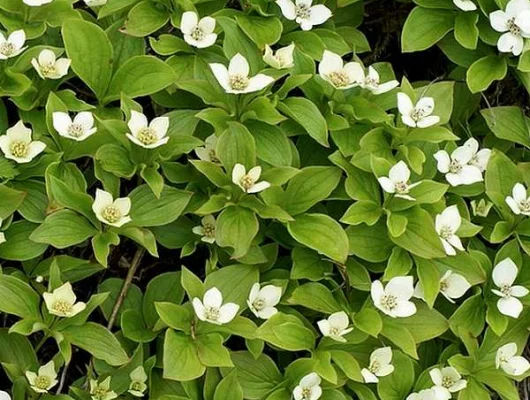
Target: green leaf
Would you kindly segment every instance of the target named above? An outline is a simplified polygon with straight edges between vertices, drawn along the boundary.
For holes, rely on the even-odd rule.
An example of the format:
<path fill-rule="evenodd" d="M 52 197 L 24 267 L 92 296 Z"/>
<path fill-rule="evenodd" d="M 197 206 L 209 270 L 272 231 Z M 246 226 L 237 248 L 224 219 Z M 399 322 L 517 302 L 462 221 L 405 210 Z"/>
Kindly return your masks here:
<path fill-rule="evenodd" d="M 351 253 L 365 260 L 372 262 L 382 262 L 387 260 L 394 246 L 388 235 L 386 224 L 381 220 L 372 226 L 368 226 L 363 224 L 349 227 L 345 230 L 349 241 L 349 249 Z"/>
<path fill-rule="evenodd" d="M 481 114 L 484 118 L 489 128 L 494 134 L 498 138 L 511 141 L 525 146 L 530 148 L 530 130 L 528 121 L 521 109 L 522 108 L 511 106 L 499 107 L 489 108 L 481 110 Z"/>
<path fill-rule="evenodd" d="M 282 22 L 277 18 L 273 17 L 267 18 L 242 14 L 235 17 L 239 26 L 245 33 L 260 49 L 264 49 L 265 45 L 271 45 L 277 42 L 280 38 L 282 31 Z"/>
<path fill-rule="evenodd" d="M 376 338 L 377 338 L 383 328 L 383 322 L 378 312 L 373 309 L 366 307 L 354 315 L 354 323 L 357 328 L 366 333 Z"/>
<path fill-rule="evenodd" d="M 476 25 L 479 19 L 478 14 L 465 12 L 457 14 L 455 21 L 455 39 L 465 48 L 473 50 L 477 48 L 477 46 L 479 35 L 479 31 Z"/>
<path fill-rule="evenodd" d="M 325 119 L 316 105 L 308 99 L 300 97 L 290 97 L 279 103 L 277 107 L 283 113 L 291 118 L 305 129 L 310 136 L 320 144 L 325 147 L 329 147 L 328 138 L 328 127 Z"/>
<path fill-rule="evenodd" d="M 453 29 L 454 25 L 455 13 L 451 11 L 424 8 L 420 7 L 415 7 L 409 15 L 403 27 L 401 39 L 402 47 L 402 51 L 406 53 L 425 50 L 431 47 L 444 37 L 445 35 Z"/>
<path fill-rule="evenodd" d="M 404 399 L 412 390 L 415 380 L 415 370 L 413 361 L 408 357 L 397 351 L 393 351 L 392 363 L 398 372 L 400 373 L 392 374 L 382 379 L 377 386 L 377 390 L 381 400 L 397 400 Z"/>
<path fill-rule="evenodd" d="M 233 248 L 232 258 L 239 258 L 243 256 L 247 253 L 254 238 L 258 232 L 259 227 L 259 223 L 254 212 L 248 209 L 236 206 L 229 206 L 222 211 L 219 215 L 216 222 L 216 243 L 222 247 L 229 247 Z"/>
<path fill-rule="evenodd" d="M 5 313 L 19 316 L 23 318 L 31 318 L 29 317 L 40 319 L 40 296 L 25 282 L 13 276 L 5 275 L 0 275 L 0 311 Z"/>
<path fill-rule="evenodd" d="M 214 400 L 243 400 L 243 390 L 239 384 L 237 371 L 233 370 L 227 375 L 223 379 L 216 388 L 214 396 Z"/>
<path fill-rule="evenodd" d="M 507 66 L 505 57 L 493 56 L 486 56 L 473 63 L 468 70 L 466 76 L 467 83 L 471 92 L 476 93 L 484 91 L 495 81 L 503 80 L 507 73 Z"/>
<path fill-rule="evenodd" d="M 0 244 L 0 257 L 7 260 L 23 261 L 30 260 L 39 256 L 45 252 L 48 246 L 47 244 L 34 242 L 29 237 L 38 226 L 39 225 L 22 220 L 14 223 L 4 232 L 6 240 L 4 243 Z"/>
<path fill-rule="evenodd" d="M 253 137 L 245 126 L 238 123 L 234 122 L 229 124 L 229 127 L 222 133 L 218 139 L 216 147 L 216 154 L 219 159 L 227 171 L 231 171 L 236 163 L 244 165 L 247 170 L 256 166 L 256 143 Z"/>
<path fill-rule="evenodd" d="M 248 352 L 238 351 L 232 352 L 231 357 L 237 371 L 238 380 L 243 390 L 245 398 L 254 399 L 259 399 L 266 396 L 284 379 L 273 360 L 265 354 L 261 354 L 256 358 Z"/>
<path fill-rule="evenodd" d="M 133 36 L 141 37 L 146 36 L 156 31 L 164 26 L 169 20 L 170 15 L 165 9 L 154 2 L 149 0 L 146 0 L 139 3 L 129 11 L 125 25 L 126 33 Z"/>
<path fill-rule="evenodd" d="M 262 122 L 252 120 L 254 121 L 246 121 L 245 124 L 251 133 L 255 140 L 257 157 L 262 160 L 274 166 L 291 166 L 293 160 L 290 140 L 282 130 L 276 126 L 272 126 Z"/>
<path fill-rule="evenodd" d="M 189 381 L 197 378 L 203 375 L 206 369 L 201 363 L 198 357 L 196 349 L 192 338 L 180 332 L 176 332 L 168 328 L 165 335 L 164 344 L 163 371 L 165 379 L 169 379 L 179 381 Z"/>
<path fill-rule="evenodd" d="M 330 350 L 331 358 L 334 364 L 338 366 L 350 380 L 353 380 L 357 382 L 364 382 L 364 379 L 361 374 L 361 368 L 359 364 L 353 355 L 346 351 L 340 350 Z"/>
<path fill-rule="evenodd" d="M 361 200 L 356 202 L 349 207 L 341 218 L 340 221 L 346 224 L 353 225 L 358 225 L 362 223 L 366 223 L 368 225 L 374 225 L 378 221 L 382 214 L 382 209 L 379 204 L 372 201 Z"/>
<path fill-rule="evenodd" d="M 285 314 L 277 313 L 259 327 L 257 333 L 257 337 L 285 350 L 294 351 L 308 350 L 313 348 L 315 339 L 313 332 L 306 327 L 297 317 Z"/>
<path fill-rule="evenodd" d="M 313 281 L 317 281 L 323 279 L 327 274 L 331 273 L 333 267 L 331 263 L 325 260 L 317 253 L 309 249 L 302 247 L 294 247 L 291 256 L 293 261 L 293 265 L 291 271 L 291 279 L 307 279 Z"/>
<path fill-rule="evenodd" d="M 246 301 L 250 292 L 252 285 L 259 281 L 259 269 L 253 266 L 240 264 L 227 266 L 211 273 L 206 278 L 204 284 L 206 289 L 213 287 L 215 287 L 223 293 L 223 301 L 236 303 L 242 308 L 246 307 Z"/>
<path fill-rule="evenodd" d="M 0 219 L 4 220 L 8 218 L 22 203 L 26 195 L 23 191 L 16 190 L 8 187 L 4 185 L 0 185 L 0 197 L 2 201 L 0 205 Z"/>
<path fill-rule="evenodd" d="M 313 310 L 328 314 L 331 314 L 342 310 L 341 306 L 338 303 L 333 296 L 332 291 L 322 284 L 318 283 L 306 283 L 296 288 L 288 299 L 288 303 L 296 305 L 300 305 Z"/>
<path fill-rule="evenodd" d="M 155 302 L 171 302 L 176 304 L 180 304 L 184 297 L 184 290 L 181 284 L 181 272 L 167 272 L 159 275 L 150 280 L 145 291 L 145 294 L 143 298 L 143 315 L 147 326 L 151 327 L 154 326 L 158 319 L 158 314 L 155 308 Z"/>

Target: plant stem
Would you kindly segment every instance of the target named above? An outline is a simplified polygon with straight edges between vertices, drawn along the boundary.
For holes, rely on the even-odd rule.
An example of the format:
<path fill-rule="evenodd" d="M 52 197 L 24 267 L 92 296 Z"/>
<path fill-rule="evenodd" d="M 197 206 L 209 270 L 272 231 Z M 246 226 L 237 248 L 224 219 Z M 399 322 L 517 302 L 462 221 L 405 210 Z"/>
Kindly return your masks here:
<path fill-rule="evenodd" d="M 58 388 L 56 392 L 57 395 L 61 393 L 62 389 L 63 389 L 66 378 L 68 368 L 70 364 L 65 364 L 63 370 L 61 374 L 60 380 Z"/>

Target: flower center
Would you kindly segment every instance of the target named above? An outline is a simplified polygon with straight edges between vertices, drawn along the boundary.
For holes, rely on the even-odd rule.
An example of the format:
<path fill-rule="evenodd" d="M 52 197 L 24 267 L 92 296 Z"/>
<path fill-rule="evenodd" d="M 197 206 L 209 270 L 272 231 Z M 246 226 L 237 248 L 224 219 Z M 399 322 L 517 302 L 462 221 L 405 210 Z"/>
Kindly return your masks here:
<path fill-rule="evenodd" d="M 47 390 L 49 387 L 51 383 L 51 379 L 49 377 L 45 376 L 37 376 L 37 377 L 35 380 L 34 386 L 38 388 L 38 389 Z"/>
<path fill-rule="evenodd" d="M 302 390 L 302 398 L 303 400 L 307 400 L 311 399 L 312 391 L 312 389 L 307 387 L 304 387 Z"/>
<path fill-rule="evenodd" d="M 54 63 L 47 63 L 49 64 L 44 64 L 40 66 L 40 68 L 42 75 L 46 77 L 50 77 L 56 75 L 57 73 L 57 69 Z"/>
<path fill-rule="evenodd" d="M 380 369 L 380 364 L 377 360 L 373 360 L 368 368 L 371 373 L 376 374 Z"/>
<path fill-rule="evenodd" d="M 427 110 L 424 109 L 419 107 L 415 107 L 411 113 L 410 116 L 413 120 L 417 122 L 418 121 L 427 115 Z"/>
<path fill-rule="evenodd" d="M 206 307 L 204 313 L 206 319 L 209 320 L 213 321 L 217 321 L 219 317 L 219 309 L 216 307 Z"/>
<path fill-rule="evenodd" d="M 109 205 L 103 210 L 102 217 L 107 221 L 111 223 L 116 223 L 122 216 L 122 215 L 119 209 L 113 205 Z"/>
<path fill-rule="evenodd" d="M 512 18 L 507 21 L 507 25 L 508 29 L 511 34 L 516 36 L 520 36 L 522 32 L 520 27 L 516 24 L 515 19 L 516 18 Z"/>
<path fill-rule="evenodd" d="M 451 227 L 447 226 L 443 226 L 440 230 L 439 236 L 443 239 L 446 240 L 453 236 L 453 231 Z"/>
<path fill-rule="evenodd" d="M 328 74 L 328 77 L 333 85 L 338 88 L 347 86 L 351 82 L 350 81 L 347 75 L 344 71 L 338 71 Z"/>
<path fill-rule="evenodd" d="M 340 329 L 336 327 L 332 327 L 329 332 L 330 334 L 330 336 L 341 336 L 341 331 Z"/>
<path fill-rule="evenodd" d="M 206 237 L 211 238 L 215 237 L 215 225 L 211 224 L 205 224 L 203 225 L 204 235 Z"/>
<path fill-rule="evenodd" d="M 238 74 L 234 74 L 236 75 L 231 75 L 229 79 L 229 84 L 232 89 L 237 90 L 244 90 L 248 87 L 249 83 L 249 81 L 248 77 Z"/>
<path fill-rule="evenodd" d="M 364 81 L 364 85 L 368 87 L 371 87 L 376 88 L 379 86 L 379 82 L 374 78 L 367 76 Z"/>
<path fill-rule="evenodd" d="M 462 169 L 462 165 L 456 160 L 452 160 L 450 163 L 449 168 L 449 172 L 453 173 L 457 173 L 461 171 Z"/>
<path fill-rule="evenodd" d="M 28 147 L 28 143 L 21 141 L 15 141 L 11 143 L 10 150 L 13 156 L 18 157 L 24 157 L 27 155 L 29 146 Z"/>
<path fill-rule="evenodd" d="M 158 138 L 156 132 L 151 128 L 147 127 L 139 130 L 137 134 L 137 139 L 142 143 L 145 145 L 151 145 L 157 142 Z"/>
<path fill-rule="evenodd" d="M 309 19 L 311 14 L 311 12 L 310 7 L 306 4 L 298 4 L 295 9 L 296 17 L 302 19 Z"/>
<path fill-rule="evenodd" d="M 68 128 L 68 134 L 73 137 L 79 138 L 84 133 L 84 129 L 82 125 L 80 124 L 71 124 Z"/>
<path fill-rule="evenodd" d="M 143 392 L 143 383 L 141 382 L 135 381 L 131 383 L 131 390 L 142 392 Z"/>
<path fill-rule="evenodd" d="M 391 295 L 384 295 L 381 300 L 381 302 L 382 306 L 391 311 L 397 307 L 397 299 L 395 296 Z"/>
<path fill-rule="evenodd" d="M 246 175 L 242 177 L 240 181 L 240 185 L 247 191 L 253 187 L 255 182 L 253 178 L 248 175 Z"/>
<path fill-rule="evenodd" d="M 203 29 L 198 26 L 195 26 L 190 36 L 195 40 L 197 41 L 201 41 L 204 39 L 205 35 Z"/>
<path fill-rule="evenodd" d="M 57 300 L 53 305 L 52 307 L 55 311 L 66 314 L 67 313 L 71 312 L 72 308 L 72 304 L 65 300 Z"/>
<path fill-rule="evenodd" d="M 216 154 L 215 149 L 210 149 L 208 155 L 210 159 L 211 162 L 216 163 L 220 163 L 220 161 Z"/>
<path fill-rule="evenodd" d="M 447 290 L 449 286 L 445 280 L 444 280 L 440 282 L 440 291 L 445 292 Z"/>
<path fill-rule="evenodd" d="M 405 194 L 409 192 L 409 188 L 407 183 L 405 182 L 398 182 L 394 184 L 395 188 L 395 189 L 398 194 Z"/>
<path fill-rule="evenodd" d="M 94 389 L 94 390 L 91 394 L 97 397 L 97 398 L 101 398 L 106 395 L 109 391 L 109 390 L 103 387 L 99 386 Z"/>
<path fill-rule="evenodd" d="M 0 54 L 1 54 L 7 57 L 11 56 L 16 50 L 15 46 L 11 43 L 7 42 L 5 42 L 0 45 Z"/>
<path fill-rule="evenodd" d="M 503 285 L 500 289 L 501 293 L 505 296 L 503 297 L 511 297 L 512 288 L 511 286 L 506 284 L 507 285 Z"/>
<path fill-rule="evenodd" d="M 446 388 L 447 389 L 454 385 L 454 381 L 451 377 L 447 376 L 444 376 L 442 379 L 442 387 Z"/>
<path fill-rule="evenodd" d="M 528 199 L 524 199 L 526 200 L 521 200 L 519 203 L 519 207 L 521 211 L 526 212 L 530 212 L 530 200 Z"/>
<path fill-rule="evenodd" d="M 255 309 L 259 311 L 261 311 L 265 306 L 265 301 L 263 299 L 259 298 L 260 299 L 256 299 L 252 304 Z"/>

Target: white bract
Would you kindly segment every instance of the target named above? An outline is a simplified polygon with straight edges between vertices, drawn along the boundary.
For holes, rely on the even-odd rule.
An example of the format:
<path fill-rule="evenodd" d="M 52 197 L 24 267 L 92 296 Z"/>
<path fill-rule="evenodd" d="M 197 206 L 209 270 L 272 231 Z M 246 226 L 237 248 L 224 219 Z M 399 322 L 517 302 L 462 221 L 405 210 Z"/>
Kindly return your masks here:
<path fill-rule="evenodd" d="M 92 400 L 111 400 L 116 398 L 119 396 L 110 388 L 111 378 L 110 376 L 100 383 L 95 380 L 90 379 L 90 393 Z"/>
<path fill-rule="evenodd" d="M 8 393 L 4 391 L 0 391 L 0 400 L 11 400 L 11 396 Z"/>
<path fill-rule="evenodd" d="M 321 379 L 317 374 L 313 372 L 303 377 L 293 391 L 293 395 L 295 400 L 318 400 L 322 395 L 322 388 L 320 387 Z"/>
<path fill-rule="evenodd" d="M 149 123 L 146 116 L 139 112 L 132 110 L 130 119 L 128 125 L 130 132 L 126 134 L 128 139 L 137 145 L 148 149 L 152 149 L 166 144 L 169 140 L 169 136 L 167 136 L 169 125 L 169 117 L 159 117 L 155 118 Z"/>
<path fill-rule="evenodd" d="M 16 56 L 23 52 L 28 46 L 24 47 L 26 36 L 24 30 L 16 30 L 11 33 L 7 38 L 0 32 L 0 60 L 5 60 Z"/>
<path fill-rule="evenodd" d="M 82 141 L 94 134 L 98 130 L 94 126 L 94 118 L 91 112 L 85 112 L 81 112 L 76 115 L 73 120 L 68 113 L 62 112 L 54 112 L 52 115 L 54 129 L 63 137 L 77 141 Z"/>
<path fill-rule="evenodd" d="M 344 63 L 341 56 L 325 49 L 321 62 L 320 62 L 318 67 L 319 75 L 325 80 L 331 84 L 334 88 L 342 90 L 348 89 L 359 85 L 359 76 L 364 74 L 362 67 L 358 62 L 352 62 Z"/>
<path fill-rule="evenodd" d="M 128 215 L 131 208 L 131 201 L 128 197 L 113 199 L 113 194 L 97 188 L 95 200 L 92 206 L 92 208 L 97 218 L 102 222 L 111 226 L 120 227 L 132 220 Z"/>
<path fill-rule="evenodd" d="M 61 58 L 57 59 L 55 54 L 52 50 L 44 49 L 40 53 L 37 59 L 33 58 L 31 61 L 32 66 L 34 67 L 38 74 L 42 79 L 59 79 L 67 75 L 71 62 L 71 60 L 66 58 Z"/>
<path fill-rule="evenodd" d="M 503 371 L 509 375 L 514 376 L 518 376 L 522 375 L 527 372 L 530 368 L 530 363 L 525 358 L 521 356 L 517 356 L 518 349 L 516 343 L 512 342 L 502 346 L 497 350 L 496 357 L 496 369 L 502 368 Z"/>
<path fill-rule="evenodd" d="M 276 69 L 285 69 L 290 68 L 294 66 L 293 52 L 295 47 L 294 43 L 290 45 L 279 49 L 274 52 L 269 45 L 265 45 L 265 53 L 263 57 L 263 61 L 270 66 Z"/>
<path fill-rule="evenodd" d="M 37 373 L 30 371 L 25 372 L 26 377 L 31 387 L 35 392 L 40 393 L 46 393 L 53 387 L 58 383 L 57 379 L 57 374 L 55 370 L 55 366 L 53 360 L 42 366 L 39 368 Z"/>
<path fill-rule="evenodd" d="M 195 153 L 200 160 L 211 162 L 216 164 L 220 164 L 220 160 L 218 158 L 216 154 L 216 146 L 218 138 L 214 133 L 205 139 L 205 143 L 204 147 L 199 147 L 195 149 Z"/>
<path fill-rule="evenodd" d="M 282 294 L 282 288 L 274 285 L 267 285 L 262 288 L 259 283 L 255 283 L 252 287 L 247 302 L 249 308 L 256 317 L 263 319 L 268 319 L 278 312 L 277 308 L 275 307 L 280 301 Z"/>
<path fill-rule="evenodd" d="M 261 174 L 261 167 L 259 166 L 254 167 L 247 172 L 244 166 L 238 163 L 234 167 L 232 173 L 232 182 L 240 187 L 244 192 L 249 193 L 256 193 L 264 190 L 270 187 L 270 183 L 265 181 L 258 182 L 259 178 Z"/>
<path fill-rule="evenodd" d="M 505 258 L 494 267 L 492 275 L 493 280 L 498 289 L 492 289 L 493 293 L 501 297 L 497 303 L 498 310 L 503 314 L 514 318 L 518 318 L 523 309 L 523 305 L 518 298 L 526 296 L 529 292 L 528 288 L 518 285 L 513 285 L 518 274 L 518 268 L 511 258 Z"/>
<path fill-rule="evenodd" d="M 76 296 L 69 281 L 60 286 L 51 292 L 43 292 L 43 297 L 49 313 L 61 317 L 71 318 L 86 308 L 86 304 L 82 302 L 76 302 Z"/>
<path fill-rule="evenodd" d="M 342 342 L 346 342 L 346 340 L 343 336 L 353 331 L 353 327 L 348 328 L 350 322 L 348 316 L 344 311 L 340 311 L 332 314 L 326 319 L 318 321 L 317 324 L 323 336 L 328 337 L 336 341 Z"/>
<path fill-rule="evenodd" d="M 360 86 L 361 87 L 368 90 L 372 93 L 376 95 L 380 94 L 385 93 L 399 86 L 399 82 L 397 80 L 393 80 L 380 84 L 380 78 L 379 73 L 371 65 L 368 69 L 368 73 L 366 76 L 363 69 L 358 70 L 358 75 L 356 79 Z"/>
<path fill-rule="evenodd" d="M 371 297 L 376 307 L 384 313 L 393 318 L 400 317 L 408 317 L 414 315 L 416 312 L 416 307 L 414 303 L 410 301 L 414 291 L 412 276 L 405 276 L 403 277 L 395 277 L 390 280 L 384 288 L 383 285 L 379 280 L 372 282 L 371 289 Z"/>
<path fill-rule="evenodd" d="M 239 309 L 239 305 L 232 303 L 223 304 L 223 297 L 220 291 L 215 287 L 213 287 L 206 291 L 202 301 L 198 298 L 193 298 L 192 303 L 197 317 L 202 321 L 208 322 L 213 324 L 220 325 L 228 323 L 234 319 Z"/>
<path fill-rule="evenodd" d="M 451 398 L 452 394 L 462 390 L 467 387 L 467 382 L 454 367 L 445 367 L 443 368 L 436 368 L 432 369 L 429 373 L 434 385 L 433 389 L 437 392 L 438 398 L 442 399 L 444 398 L 448 399 Z"/>
<path fill-rule="evenodd" d="M 228 69 L 225 65 L 218 63 L 209 64 L 215 77 L 226 93 L 237 94 L 255 92 L 263 89 L 274 81 L 274 78 L 264 74 L 258 74 L 252 77 L 249 77 L 250 71 L 250 67 L 248 62 L 245 57 L 238 53 L 230 60 Z"/>
<path fill-rule="evenodd" d="M 437 167 L 438 171 L 444 174 L 446 179 L 452 186 L 465 185 L 469 185 L 474 183 L 483 181 L 482 173 L 486 166 L 489 156 L 489 149 L 488 149 L 484 149 L 477 153 L 474 146 L 467 142 L 463 145 L 455 149 L 450 155 L 444 150 L 440 150 L 433 155 L 437 162 Z M 478 156 L 480 152 L 480 158 Z M 483 151 L 487 150 L 488 152 Z"/>
<path fill-rule="evenodd" d="M 473 138 L 469 138 L 463 145 L 463 147 L 468 147 L 471 152 L 471 158 L 468 164 L 477 167 L 482 173 L 486 170 L 491 154 L 491 149 L 484 148 L 479 151 L 479 144 L 477 140 Z"/>
<path fill-rule="evenodd" d="M 496 44 L 500 52 L 511 53 L 516 56 L 520 55 L 523 51 L 524 45 L 524 38 L 530 38 L 530 0 L 512 0 L 508 2 L 505 11 L 499 10 L 490 13 L 489 17 L 491 25 L 497 32 L 503 33 Z"/>
<path fill-rule="evenodd" d="M 371 353 L 370 358 L 370 362 L 368 367 L 361 370 L 361 373 L 364 379 L 365 383 L 375 383 L 379 382 L 379 377 L 387 376 L 394 372 L 394 367 L 391 363 L 392 359 L 392 349 L 389 347 L 385 347 L 377 349 Z"/>
<path fill-rule="evenodd" d="M 440 214 L 436 215 L 435 224 L 435 228 L 443 245 L 446 254 L 452 256 L 456 255 L 456 252 L 455 248 L 459 250 L 464 251 L 460 238 L 456 234 L 461 225 L 461 218 L 456 204 L 448 207 Z"/>
<path fill-rule="evenodd" d="M 493 203 L 488 200 L 484 199 L 481 199 L 477 202 L 476 200 L 472 200 L 470 204 L 471 204 L 472 211 L 474 216 L 485 217 L 487 217 L 490 211 L 493 206 Z"/>
<path fill-rule="evenodd" d="M 288 0 L 276 0 L 276 4 L 280 7 L 284 17 L 289 20 L 295 20 L 303 30 L 311 30 L 313 26 L 322 24 L 330 18 L 332 14 L 330 9 L 322 4 L 312 5 L 313 1 L 311 0 L 295 0 L 295 2 Z"/>
<path fill-rule="evenodd" d="M 440 288 L 440 292 L 449 302 L 454 303 L 454 300 L 462 297 L 465 293 L 471 286 L 467 280 L 461 275 L 448 270 L 442 277 L 439 284 Z M 419 298 L 425 300 L 424 292 L 423 287 L 419 281 L 418 282 L 414 291 L 414 297 Z"/>
<path fill-rule="evenodd" d="M 184 36 L 184 40 L 190 45 L 199 48 L 205 48 L 213 45 L 217 38 L 217 34 L 214 33 L 216 22 L 214 18 L 210 17 L 204 17 L 199 20 L 198 13 L 191 11 L 187 11 L 182 14 L 180 28 Z"/>
<path fill-rule="evenodd" d="M 520 215 L 520 214 L 528 216 L 530 215 L 530 197 L 527 197 L 527 189 L 522 183 L 518 183 L 513 186 L 512 192 L 512 196 L 508 196 L 504 199 L 510 208 L 516 215 Z"/>
<path fill-rule="evenodd" d="M 435 106 L 434 99 L 430 97 L 423 97 L 414 105 L 409 96 L 404 93 L 398 93 L 397 95 L 398 109 L 401 114 L 401 118 L 404 124 L 410 127 L 426 128 L 439 123 L 440 117 L 432 115 Z"/>
<path fill-rule="evenodd" d="M 215 237 L 216 221 L 214 215 L 207 215 L 201 219 L 201 226 L 197 226 L 192 229 L 193 233 L 201 236 L 201 241 L 211 244 L 215 242 Z"/>
<path fill-rule="evenodd" d="M 146 382 L 148 378 L 143 367 L 139 366 L 133 370 L 129 375 L 131 382 L 129 386 L 128 392 L 136 397 L 143 397 L 147 388 Z"/>
<path fill-rule="evenodd" d="M 39 6 L 50 3 L 54 0 L 23 0 L 23 4 L 24 3 L 29 6 Z"/>
<path fill-rule="evenodd" d="M 32 130 L 26 127 L 22 121 L 19 121 L 16 125 L 8 129 L 7 130 L 5 135 L 0 136 L 0 148 L 6 158 L 16 161 L 18 163 L 27 163 L 31 161 L 46 148 L 46 144 L 44 142 L 32 140 Z"/>
<path fill-rule="evenodd" d="M 464 11 L 473 11 L 477 10 L 477 6 L 476 5 L 473 1 L 469 0 L 453 0 L 453 3 L 460 9 Z"/>
<path fill-rule="evenodd" d="M 101 6 L 106 4 L 108 0 L 84 0 L 85 4 L 88 6 L 92 7 Z"/>
<path fill-rule="evenodd" d="M 404 161 L 400 161 L 390 169 L 388 177 L 379 177 L 378 180 L 381 186 L 385 192 L 393 194 L 397 197 L 412 201 L 414 201 L 414 198 L 408 195 L 410 190 L 422 182 L 418 182 L 413 184 L 409 184 L 410 174 L 410 170 Z"/>
<path fill-rule="evenodd" d="M 449 400 L 450 396 L 449 397 L 443 396 L 445 397 L 440 397 L 438 393 L 437 393 L 435 389 L 431 388 L 432 389 L 426 389 L 422 390 L 417 393 L 413 393 L 408 396 L 407 396 L 406 400 Z"/>

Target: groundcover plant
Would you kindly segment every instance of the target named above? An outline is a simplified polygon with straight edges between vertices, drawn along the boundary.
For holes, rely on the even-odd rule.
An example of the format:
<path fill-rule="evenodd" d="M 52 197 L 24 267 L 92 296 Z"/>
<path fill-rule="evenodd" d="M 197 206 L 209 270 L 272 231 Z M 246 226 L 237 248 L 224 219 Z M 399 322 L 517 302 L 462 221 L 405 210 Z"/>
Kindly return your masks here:
<path fill-rule="evenodd" d="M 530 0 L 229 0 L 0 0 L 0 324 L 0 400 L 56 399 L 100 400 L 146 398 L 157 400 L 444 400 L 527 399 L 530 364 L 524 356 L 529 335 L 530 243 L 530 117 Z"/>

